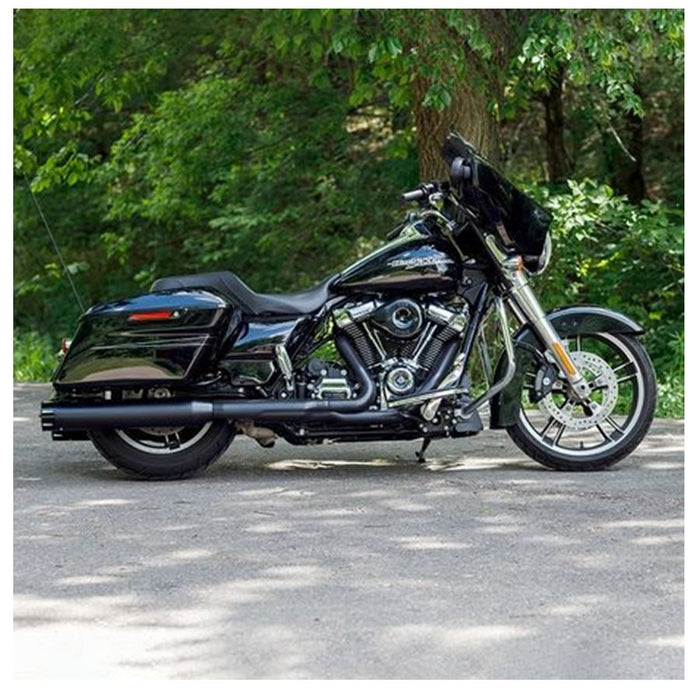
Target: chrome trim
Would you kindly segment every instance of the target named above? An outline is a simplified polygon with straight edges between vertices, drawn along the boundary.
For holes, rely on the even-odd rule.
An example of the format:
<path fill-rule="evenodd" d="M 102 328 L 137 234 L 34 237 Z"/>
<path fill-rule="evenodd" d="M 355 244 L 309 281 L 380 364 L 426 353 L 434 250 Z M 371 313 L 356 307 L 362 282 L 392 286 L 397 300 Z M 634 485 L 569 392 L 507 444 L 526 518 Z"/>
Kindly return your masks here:
<path fill-rule="evenodd" d="M 339 328 L 343 329 L 349 326 L 355 322 L 351 315 L 347 309 L 339 309 L 333 311 L 332 314 L 335 323 Z"/>
<path fill-rule="evenodd" d="M 456 358 L 451 370 L 438 386 L 438 391 L 449 387 L 460 379 L 464 370 L 464 362 L 466 358 L 466 353 L 459 353 Z M 434 418 L 442 401 L 440 397 L 428 402 L 421 410 L 421 414 L 425 420 L 430 421 Z"/>
<path fill-rule="evenodd" d="M 333 311 L 333 317 L 338 328 L 345 328 L 354 322 L 359 323 L 368 318 L 379 308 L 380 303 L 376 301 L 371 301 L 352 307 L 346 307 L 339 309 Z"/>
<path fill-rule="evenodd" d="M 285 380 L 286 387 L 288 391 L 293 391 L 294 387 L 293 370 L 293 366 L 288 353 L 284 345 L 279 344 L 275 346 L 275 354 L 277 361 L 277 363 L 282 373 Z"/>
<path fill-rule="evenodd" d="M 588 383 L 576 368 L 569 354 L 560 337 L 547 318 L 545 313 L 537 298 L 529 285 L 529 280 L 523 270 L 509 270 L 503 269 L 504 273 L 511 284 L 509 291 L 509 304 L 516 306 L 532 325 L 536 333 L 552 357 L 553 361 L 567 379 L 572 388 L 579 398 L 584 399 L 589 396 L 591 390 Z M 567 357 L 570 364 L 576 370 L 573 375 L 568 372 L 565 364 L 554 349 L 555 344 L 559 345 Z"/>
<path fill-rule="evenodd" d="M 387 358 L 387 354 L 378 338 L 374 332 L 370 329 L 366 323 L 361 323 L 362 327 L 365 333 L 376 350 L 379 354 L 381 362 L 385 362 Z"/>
<path fill-rule="evenodd" d="M 314 398 L 321 399 L 326 398 L 326 394 L 331 394 L 334 399 L 336 394 L 342 394 L 345 399 L 352 399 L 352 389 L 345 377 L 324 377 L 314 389 L 313 393 Z"/>
<path fill-rule="evenodd" d="M 429 319 L 436 323 L 449 326 L 459 333 L 463 332 L 467 325 L 467 318 L 465 314 L 461 312 L 454 312 L 434 304 L 430 304 L 426 309 L 426 314 Z"/>
<path fill-rule="evenodd" d="M 419 360 L 421 356 L 432 339 L 436 330 L 436 326 L 432 323 L 426 323 L 425 328 L 416 348 L 413 353 L 413 359 L 410 361 L 417 367 L 421 367 Z M 430 369 L 429 367 L 424 369 Z"/>
<path fill-rule="evenodd" d="M 504 342 L 507 364 L 506 372 L 501 380 L 487 390 L 479 397 L 470 403 L 463 411 L 465 416 L 477 409 L 484 403 L 501 390 L 513 379 L 516 367 L 514 350 L 504 306 L 500 297 L 495 297 L 494 302 Z M 470 387 L 455 387 L 435 390 L 427 393 L 390 401 L 387 405 L 392 408 L 430 401 L 468 393 Z"/>

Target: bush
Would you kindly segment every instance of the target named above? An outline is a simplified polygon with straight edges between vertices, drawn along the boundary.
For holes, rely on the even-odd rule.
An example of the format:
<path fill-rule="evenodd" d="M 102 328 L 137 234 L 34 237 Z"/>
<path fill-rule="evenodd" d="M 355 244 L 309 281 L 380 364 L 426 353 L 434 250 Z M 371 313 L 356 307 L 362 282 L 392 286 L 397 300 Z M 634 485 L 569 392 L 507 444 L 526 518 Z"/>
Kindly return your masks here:
<path fill-rule="evenodd" d="M 684 239 L 683 211 L 646 200 L 639 205 L 632 205 L 625 197 L 615 196 L 610 187 L 586 180 L 581 182 L 570 181 L 562 191 L 548 186 L 530 189 L 530 193 L 553 214 L 552 229 L 554 252 L 551 266 L 537 284 L 543 303 L 548 307 L 577 303 L 600 305 L 625 313 L 642 325 L 647 331 L 643 340 L 649 351 L 659 379 L 659 415 L 683 416 L 684 340 Z"/>
<path fill-rule="evenodd" d="M 13 334 L 14 368 L 14 380 L 21 382 L 48 382 L 57 364 L 55 347 L 49 338 L 34 331 L 22 331 L 15 329 Z"/>

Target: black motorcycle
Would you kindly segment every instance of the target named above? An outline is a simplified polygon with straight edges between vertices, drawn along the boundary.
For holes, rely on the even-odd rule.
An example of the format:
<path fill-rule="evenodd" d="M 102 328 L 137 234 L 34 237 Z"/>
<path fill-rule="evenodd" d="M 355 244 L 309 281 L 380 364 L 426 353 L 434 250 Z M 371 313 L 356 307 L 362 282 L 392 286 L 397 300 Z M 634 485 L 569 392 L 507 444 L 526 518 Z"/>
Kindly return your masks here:
<path fill-rule="evenodd" d="M 441 150 L 449 170 L 449 182 L 424 184 L 402 197 L 419 205 L 391 235 L 387 244 L 309 290 L 285 295 L 256 293 L 231 271 L 159 278 L 148 293 L 91 307 L 86 313 L 52 380 L 56 395 L 40 409 L 42 425 L 57 440 L 89 439 L 112 464 L 138 478 L 188 478 L 204 470 L 228 448 L 235 434 L 244 434 L 270 448 L 278 437 L 298 446 L 327 441 L 422 440 L 419 461 L 433 438 L 463 438 L 480 432 L 486 419 L 491 429 L 505 428 L 516 444 L 535 461 L 558 470 L 599 470 L 627 456 L 646 435 L 655 410 L 656 386 L 653 366 L 638 338 L 644 329 L 624 315 L 603 308 L 576 306 L 544 312 L 531 288 L 530 276 L 544 272 L 551 254 L 550 215 L 501 176 L 472 146 L 457 134 L 450 134 Z"/>

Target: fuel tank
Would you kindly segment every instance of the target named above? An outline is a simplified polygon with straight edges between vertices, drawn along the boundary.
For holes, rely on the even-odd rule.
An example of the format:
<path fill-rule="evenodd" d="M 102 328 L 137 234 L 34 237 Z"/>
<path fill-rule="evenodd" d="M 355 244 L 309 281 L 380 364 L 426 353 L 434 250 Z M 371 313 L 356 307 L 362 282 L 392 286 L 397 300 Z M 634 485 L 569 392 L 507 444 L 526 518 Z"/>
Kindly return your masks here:
<path fill-rule="evenodd" d="M 449 291 L 455 288 L 461 276 L 461 257 L 450 241 L 433 233 L 421 222 L 407 225 L 397 238 L 361 259 L 343 271 L 333 285 L 332 291 L 341 294 L 362 291 L 378 292 L 443 291 Z"/>

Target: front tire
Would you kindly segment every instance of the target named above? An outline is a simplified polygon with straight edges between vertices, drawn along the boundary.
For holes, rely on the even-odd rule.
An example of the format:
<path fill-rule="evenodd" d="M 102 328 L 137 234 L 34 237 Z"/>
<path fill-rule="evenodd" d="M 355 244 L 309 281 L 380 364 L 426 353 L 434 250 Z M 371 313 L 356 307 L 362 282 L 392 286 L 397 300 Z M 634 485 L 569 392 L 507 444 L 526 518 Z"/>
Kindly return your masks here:
<path fill-rule="evenodd" d="M 608 468 L 630 454 L 647 434 L 654 415 L 656 400 L 656 382 L 653 366 L 645 349 L 634 337 L 622 334 L 597 333 L 563 338 L 574 362 L 593 389 L 587 405 L 577 400 L 568 390 L 562 376 L 554 380 L 552 392 L 533 401 L 532 388 L 542 385 L 542 378 L 547 375 L 547 367 L 543 365 L 527 375 L 524 385 L 521 408 L 516 422 L 507 428 L 509 435 L 520 449 L 539 463 L 559 471 L 595 471 Z"/>
<path fill-rule="evenodd" d="M 235 429 L 226 421 L 217 421 L 197 426 L 165 428 L 136 428 L 97 430 L 90 433 L 90 437 L 97 450 L 113 465 L 133 478 L 157 480 L 170 480 L 190 478 L 200 474 L 226 451 L 235 436 Z"/>

